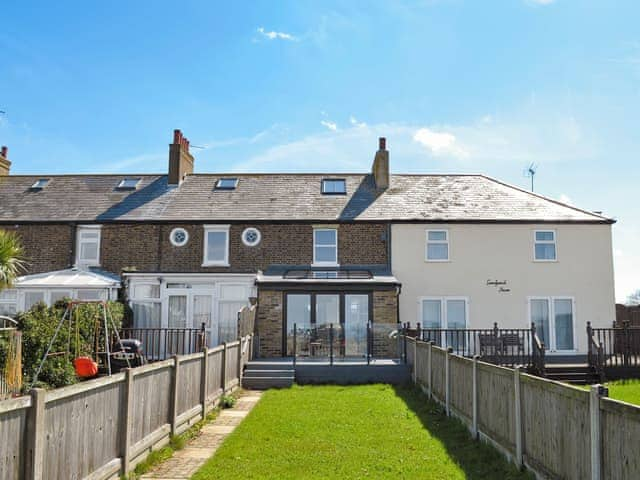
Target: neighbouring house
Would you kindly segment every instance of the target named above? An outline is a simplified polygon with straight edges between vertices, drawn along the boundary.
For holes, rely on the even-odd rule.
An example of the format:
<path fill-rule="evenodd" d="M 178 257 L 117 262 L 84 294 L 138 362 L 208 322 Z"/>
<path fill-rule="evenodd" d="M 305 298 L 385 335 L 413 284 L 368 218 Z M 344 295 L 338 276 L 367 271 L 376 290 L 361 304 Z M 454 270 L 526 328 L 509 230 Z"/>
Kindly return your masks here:
<path fill-rule="evenodd" d="M 583 332 L 587 321 L 608 327 L 615 318 L 610 219 L 527 192 L 482 175 L 391 175 L 385 140 L 381 140 L 370 172 L 294 174 L 196 174 L 188 140 L 177 129 L 169 149 L 169 170 L 163 175 L 10 175 L 6 149 L 0 159 L 0 228 L 15 230 L 21 237 L 30 260 L 29 273 L 0 298 L 0 313 L 25 309 L 39 300 L 50 303 L 67 294 L 82 298 L 114 298 L 117 291 L 132 305 L 135 327 L 196 328 L 205 323 L 211 345 L 236 337 L 236 310 L 251 301 L 258 301 L 256 328 L 261 356 L 285 356 L 291 353 L 293 328 L 305 330 L 334 326 L 340 356 L 362 356 L 366 348 L 368 323 L 379 329 L 382 337 L 390 337 L 399 321 L 443 328 L 490 328 L 496 320 L 504 328 L 526 327 L 535 321 L 549 350 L 569 354 L 585 353 Z M 296 346 L 308 356 L 323 348 L 321 340 Z"/>

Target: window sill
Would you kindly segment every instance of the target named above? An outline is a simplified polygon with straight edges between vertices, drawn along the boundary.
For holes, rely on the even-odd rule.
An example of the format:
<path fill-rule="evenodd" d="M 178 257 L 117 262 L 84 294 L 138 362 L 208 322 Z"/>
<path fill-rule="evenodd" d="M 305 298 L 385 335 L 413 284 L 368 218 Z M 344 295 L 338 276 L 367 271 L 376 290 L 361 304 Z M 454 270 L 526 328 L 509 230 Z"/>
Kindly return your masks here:
<path fill-rule="evenodd" d="M 551 260 L 539 259 L 533 259 L 532 262 L 535 263 L 558 263 L 558 260 L 556 259 Z"/>
<path fill-rule="evenodd" d="M 311 267 L 340 267 L 340 264 L 338 263 L 313 263 L 312 262 Z"/>
<path fill-rule="evenodd" d="M 451 260 L 449 259 L 443 260 L 429 259 L 425 259 L 424 262 L 427 263 L 451 263 Z"/>
<path fill-rule="evenodd" d="M 208 263 L 204 263 L 200 266 L 205 267 L 230 267 L 230 264 L 225 262 L 206 262 Z"/>

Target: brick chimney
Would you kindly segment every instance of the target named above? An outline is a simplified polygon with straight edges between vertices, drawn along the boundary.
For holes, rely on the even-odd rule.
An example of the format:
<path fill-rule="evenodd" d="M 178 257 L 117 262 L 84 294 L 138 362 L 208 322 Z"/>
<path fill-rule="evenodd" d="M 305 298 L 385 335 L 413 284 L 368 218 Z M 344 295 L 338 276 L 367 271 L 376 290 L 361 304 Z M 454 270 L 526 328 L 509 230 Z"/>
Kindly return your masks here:
<path fill-rule="evenodd" d="M 390 177 L 389 168 L 389 153 L 386 149 L 386 138 L 380 136 L 379 141 L 379 148 L 375 155 L 375 156 L 372 168 L 372 174 L 374 178 L 376 187 L 377 189 L 382 190 L 387 189 L 389 186 Z"/>
<path fill-rule="evenodd" d="M 189 141 L 178 128 L 174 132 L 173 143 L 169 145 L 169 159 L 168 182 L 169 185 L 179 185 L 184 179 L 186 175 L 193 173 L 194 167 L 194 158 L 189 151 Z"/>
<path fill-rule="evenodd" d="M 8 159 L 8 150 L 7 146 L 2 146 L 0 149 L 0 176 L 5 176 L 9 175 L 11 163 Z"/>

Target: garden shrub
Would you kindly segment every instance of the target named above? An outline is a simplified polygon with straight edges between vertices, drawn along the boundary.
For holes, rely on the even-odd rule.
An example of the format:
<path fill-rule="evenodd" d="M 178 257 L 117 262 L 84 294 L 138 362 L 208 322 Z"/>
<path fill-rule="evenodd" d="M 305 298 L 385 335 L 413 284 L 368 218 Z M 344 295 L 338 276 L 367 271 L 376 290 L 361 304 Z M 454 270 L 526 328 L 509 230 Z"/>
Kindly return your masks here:
<path fill-rule="evenodd" d="M 55 388 L 76 383 L 77 380 L 72 362 L 76 355 L 81 356 L 93 356 L 95 343 L 97 334 L 99 350 L 104 351 L 104 328 L 102 308 L 99 304 L 81 304 L 74 309 L 72 322 L 65 321 L 50 351 L 62 354 L 48 357 L 45 361 L 35 386 Z M 66 301 L 63 300 L 48 308 L 44 303 L 37 304 L 27 311 L 18 314 L 17 319 L 19 324 L 18 328 L 23 331 L 23 361 L 24 385 L 29 388 L 42 359 L 60 321 L 66 310 Z M 108 307 L 117 329 L 121 327 L 125 307 L 119 302 L 108 302 Z"/>

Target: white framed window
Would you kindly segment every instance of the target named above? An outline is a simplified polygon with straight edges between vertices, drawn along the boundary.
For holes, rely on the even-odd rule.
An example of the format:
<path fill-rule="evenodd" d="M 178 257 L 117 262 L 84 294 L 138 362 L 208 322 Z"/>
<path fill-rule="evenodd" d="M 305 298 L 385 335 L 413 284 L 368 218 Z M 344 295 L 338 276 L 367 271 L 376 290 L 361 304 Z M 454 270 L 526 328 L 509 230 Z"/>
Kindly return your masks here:
<path fill-rule="evenodd" d="M 133 312 L 134 324 L 137 328 L 161 328 L 161 324 L 162 306 L 160 285 L 156 283 L 131 283 L 131 294 L 130 305 Z"/>
<path fill-rule="evenodd" d="M 55 305 L 58 301 L 68 298 L 72 299 L 73 297 L 73 292 L 70 290 L 52 290 L 48 293 L 50 294 L 49 305 L 51 306 Z"/>
<path fill-rule="evenodd" d="M 338 263 L 338 237 L 337 229 L 333 228 L 315 228 L 313 234 L 313 264 L 322 266 L 337 265 Z"/>
<path fill-rule="evenodd" d="M 24 293 L 24 311 L 31 309 L 35 305 L 42 302 L 46 303 L 46 291 L 42 290 L 26 290 Z"/>
<path fill-rule="evenodd" d="M 117 189 L 122 190 L 136 190 L 142 178 L 138 177 L 134 178 L 129 177 L 121 180 L 117 187 Z"/>
<path fill-rule="evenodd" d="M 78 289 L 76 293 L 76 299 L 84 301 L 93 301 L 106 300 L 106 291 L 103 289 Z"/>
<path fill-rule="evenodd" d="M 557 257 L 556 234 L 555 230 L 534 230 L 534 261 L 543 262 L 553 262 L 557 261 Z"/>
<path fill-rule="evenodd" d="M 529 324 L 534 323 L 536 327 L 536 334 L 545 345 L 545 348 L 551 352 L 574 352 L 576 349 L 576 338 L 575 301 L 573 297 L 543 297 L 529 297 L 528 301 L 529 313 Z"/>
<path fill-rule="evenodd" d="M 468 297 L 446 297 L 422 297 L 419 299 L 418 318 L 422 329 L 433 330 L 443 330 L 438 332 L 425 332 L 429 340 L 434 340 L 440 347 L 452 347 L 456 353 L 464 352 L 467 347 L 465 344 L 465 336 L 458 333 L 454 330 L 467 328 L 469 321 Z"/>
<path fill-rule="evenodd" d="M 6 289 L 4 290 L 0 290 L 0 315 L 5 316 L 11 317 L 13 318 L 17 312 L 17 290 L 13 289 Z"/>
<path fill-rule="evenodd" d="M 203 266 L 229 266 L 229 225 L 204 225 L 204 253 Z"/>
<path fill-rule="evenodd" d="M 322 194 L 346 194 L 346 179 L 322 179 Z"/>
<path fill-rule="evenodd" d="M 91 225 L 89 226 L 77 226 L 76 243 L 76 265 L 80 267 L 100 266 L 101 225 Z"/>
<path fill-rule="evenodd" d="M 215 189 L 218 190 L 235 190 L 237 186 L 238 182 L 238 178 L 234 177 L 225 177 L 220 179 L 216 182 Z"/>
<path fill-rule="evenodd" d="M 426 237 L 425 260 L 429 262 L 446 262 L 450 259 L 449 236 L 449 231 L 440 229 L 438 230 L 426 230 Z"/>

